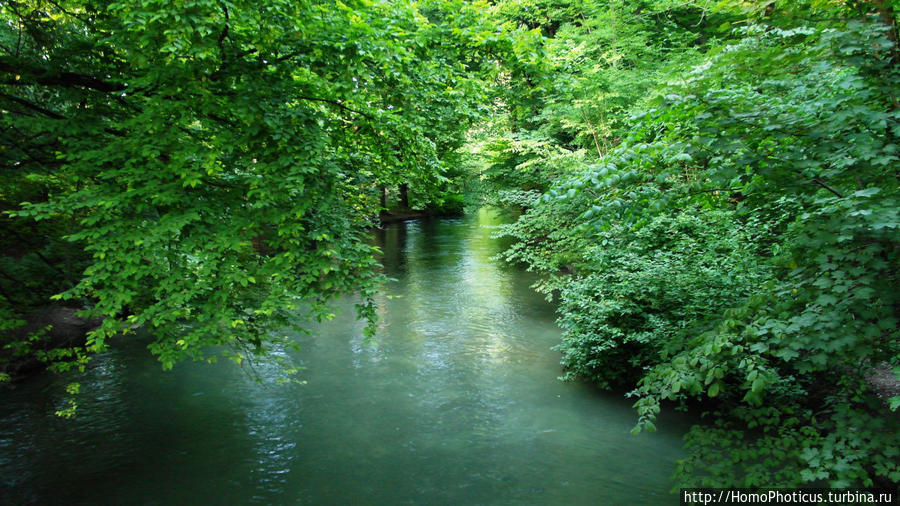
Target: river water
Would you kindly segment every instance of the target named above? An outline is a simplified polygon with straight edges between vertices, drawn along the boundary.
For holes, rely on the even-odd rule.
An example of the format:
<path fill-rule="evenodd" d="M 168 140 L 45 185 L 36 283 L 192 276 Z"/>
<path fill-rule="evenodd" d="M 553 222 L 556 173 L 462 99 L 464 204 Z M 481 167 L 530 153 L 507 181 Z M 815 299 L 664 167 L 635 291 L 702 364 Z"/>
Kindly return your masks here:
<path fill-rule="evenodd" d="M 580 505 L 673 504 L 679 499 L 668 492 L 686 421 L 670 414 L 654 434 L 629 435 L 636 418 L 628 400 L 584 385 L 559 381 L 559 354 L 551 349 L 559 340 L 552 307 L 529 289 L 533 275 L 490 260 L 504 246 L 490 235 L 499 218 L 494 211 L 483 210 L 466 218 L 395 224 L 375 234 L 385 253 L 385 271 L 393 278 L 379 302 L 380 322 L 376 345 L 365 343 L 349 299 L 338 304 L 343 310 L 333 321 L 314 326 L 312 334 L 297 336 L 304 385 L 278 385 L 271 381 L 257 381 L 233 364 L 181 364 L 164 373 L 137 338 L 95 359 L 82 382 L 79 415 L 74 421 L 55 418 L 52 412 L 62 406 L 60 379 L 45 375 L 0 393 L 0 503 L 5 504 L 512 504 Z M 257 372 L 265 379 L 275 378 L 275 372 L 264 367 Z"/>

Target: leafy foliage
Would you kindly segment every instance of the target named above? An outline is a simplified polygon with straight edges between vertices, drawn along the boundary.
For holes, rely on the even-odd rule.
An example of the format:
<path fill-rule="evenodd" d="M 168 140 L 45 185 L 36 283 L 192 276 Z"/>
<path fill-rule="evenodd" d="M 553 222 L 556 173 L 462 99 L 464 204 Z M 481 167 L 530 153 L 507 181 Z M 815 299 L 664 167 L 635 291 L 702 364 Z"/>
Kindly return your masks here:
<path fill-rule="evenodd" d="M 583 377 L 605 386 L 625 387 L 635 384 L 646 367 L 659 364 L 680 347 L 685 334 L 707 325 L 711 316 L 733 305 L 754 291 L 768 273 L 764 266 L 747 262 L 753 255 L 753 244 L 746 236 L 737 220 L 723 212 L 690 209 L 675 215 L 658 217 L 641 229 L 630 233 L 621 226 L 613 227 L 584 251 L 585 262 L 577 268 L 583 273 L 560 287 L 560 325 L 566 331 L 561 348 L 568 379 Z"/>
<path fill-rule="evenodd" d="M 375 190 L 382 185 L 409 184 L 426 203 L 449 183 L 444 162 L 462 142 L 467 125 L 481 114 L 478 104 L 485 100 L 483 80 L 496 72 L 496 57 L 511 45 L 506 28 L 486 23 L 479 3 L 448 2 L 400 3 L 263 1 L 122 2 L 101 0 L 17 0 L 0 5 L 0 94 L 3 172 L 2 189 L 4 237 L 28 237 L 0 261 L 3 310 L 11 322 L 52 298 L 84 308 L 83 316 L 102 318 L 101 326 L 89 334 L 86 351 L 103 351 L 110 338 L 144 326 L 156 337 L 150 348 L 168 369 L 182 359 L 204 359 L 210 345 L 226 345 L 228 357 L 239 363 L 283 343 L 276 330 L 289 322 L 331 317 L 327 302 L 339 294 L 359 293 L 359 316 L 375 319 L 373 296 L 380 279 L 366 231 L 379 210 Z M 9 347 L 23 342 L 15 332 L 6 334 Z"/>
<path fill-rule="evenodd" d="M 156 337 L 150 347 L 167 369 L 182 359 L 203 359 L 214 344 L 238 364 L 284 343 L 276 330 L 288 322 L 331 317 L 328 301 L 341 294 L 358 293 L 360 317 L 375 319 L 372 296 L 380 281 L 373 248 L 364 239 L 386 187 L 403 187 L 418 206 L 459 206 L 464 186 L 523 209 L 522 217 L 501 232 L 518 240 L 503 256 L 546 275 L 536 288 L 559 301 L 566 375 L 632 390 L 641 429 L 651 430 L 664 401 L 714 416 L 691 430 L 678 476 L 681 485 L 873 485 L 899 482 L 896 397 L 884 405 L 866 380 L 873 367 L 900 366 L 898 281 L 900 65 L 894 2 L 742 2 L 508 0 L 491 5 L 450 0 L 390 3 L 359 1 L 210 1 L 16 0 L 0 4 L 0 136 L 2 231 L 10 243 L 0 258 L 0 310 L 3 357 L 37 356 L 62 368 L 79 367 L 114 336 L 145 326 Z M 29 314 L 54 298 L 103 321 L 84 346 L 46 347 L 47 327 L 27 330 Z M 469 128 L 489 113 L 492 121 Z"/>
<path fill-rule="evenodd" d="M 718 14 L 702 15 L 698 7 L 679 2 L 650 1 L 626 2 L 615 0 L 609 2 L 538 0 L 519 0 L 499 3 L 499 14 L 531 31 L 532 39 L 519 39 L 523 42 L 514 48 L 516 59 L 505 66 L 506 89 L 501 91 L 495 102 L 507 113 L 496 116 L 495 124 L 501 128 L 489 129 L 482 151 L 488 153 L 479 176 L 487 183 L 483 189 L 489 200 L 498 192 L 513 188 L 548 190 L 554 180 L 570 174 L 571 160 L 588 156 L 603 156 L 627 134 L 626 111 L 652 97 L 654 88 L 669 78 L 671 68 L 695 60 L 701 50 L 718 34 L 717 24 L 731 17 Z M 564 152 L 568 160 L 558 160 Z"/>
<path fill-rule="evenodd" d="M 896 420 L 865 379 L 875 365 L 898 362 L 898 226 L 898 75 L 893 14 L 881 3 L 870 18 L 828 3 L 749 9 L 723 1 L 719 16 L 738 11 L 757 20 L 734 28 L 734 40 L 709 45 L 704 59 L 689 69 L 677 58 L 667 81 L 652 100 L 624 102 L 644 110 L 631 116 L 621 143 L 609 135 L 610 150 L 598 143 L 597 161 L 559 180 L 506 233 L 520 240 L 506 255 L 549 275 L 537 288 L 560 297 L 560 323 L 566 331 L 561 348 L 568 378 L 583 377 L 603 385 L 631 388 L 640 419 L 637 429 L 651 430 L 664 400 L 710 413 L 715 421 L 695 426 L 687 437 L 688 455 L 678 467 L 681 486 L 792 485 L 819 483 L 838 486 L 898 483 Z M 578 131 L 591 132 L 586 122 Z"/>

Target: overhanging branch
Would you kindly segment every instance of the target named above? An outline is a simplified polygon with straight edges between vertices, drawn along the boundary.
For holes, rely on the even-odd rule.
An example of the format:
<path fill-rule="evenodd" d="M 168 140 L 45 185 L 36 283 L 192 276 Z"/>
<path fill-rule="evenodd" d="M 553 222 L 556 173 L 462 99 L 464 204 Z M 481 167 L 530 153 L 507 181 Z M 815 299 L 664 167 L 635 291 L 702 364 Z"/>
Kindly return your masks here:
<path fill-rule="evenodd" d="M 116 92 L 125 90 L 126 86 L 121 83 L 112 82 L 89 75 L 72 72 L 51 70 L 28 65 L 15 58 L 0 57 L 0 71 L 18 76 L 19 78 L 4 84 L 31 85 L 37 84 L 48 86 L 75 87 L 85 88 L 103 92 Z"/>

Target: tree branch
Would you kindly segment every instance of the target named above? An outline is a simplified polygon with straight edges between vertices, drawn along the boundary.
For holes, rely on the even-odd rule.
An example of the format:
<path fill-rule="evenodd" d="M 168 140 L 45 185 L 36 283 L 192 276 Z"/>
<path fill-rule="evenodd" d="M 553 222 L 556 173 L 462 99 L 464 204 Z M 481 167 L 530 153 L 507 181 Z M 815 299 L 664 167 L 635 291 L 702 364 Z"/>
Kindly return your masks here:
<path fill-rule="evenodd" d="M 688 196 L 693 195 L 704 193 L 719 192 L 726 192 L 724 191 L 733 192 L 737 192 L 743 190 L 740 188 L 713 188 L 711 189 L 699 190 L 687 193 Z"/>
<path fill-rule="evenodd" d="M 342 109 L 356 114 L 367 118 L 371 120 L 375 119 L 374 117 L 368 114 L 351 108 L 346 106 L 342 103 L 340 101 L 328 99 L 312 97 L 300 96 L 296 96 L 293 98 L 310 101 L 314 101 L 328 103 L 337 106 Z"/>
<path fill-rule="evenodd" d="M 65 119 L 65 117 L 53 111 L 46 109 L 21 98 L 10 95 L 4 93 L 0 93 L 0 96 L 31 110 L 38 112 L 54 119 L 60 120 Z"/>
<path fill-rule="evenodd" d="M 37 84 L 49 86 L 81 87 L 103 92 L 114 92 L 126 90 L 125 84 L 111 82 L 88 75 L 71 72 L 51 70 L 27 65 L 17 58 L 0 57 L 0 71 L 21 76 L 17 81 L 23 84 Z M 25 79 L 26 75 L 32 79 Z"/>
<path fill-rule="evenodd" d="M 220 50 L 220 53 L 223 64 L 223 68 L 228 64 L 225 57 L 224 40 L 228 37 L 229 31 L 230 16 L 228 10 L 227 5 L 223 4 L 222 7 L 224 13 L 225 21 L 224 27 L 217 40 L 217 44 Z"/>
<path fill-rule="evenodd" d="M 53 0 L 46 0 L 51 4 L 58 8 L 61 12 L 76 19 L 80 21 L 86 25 L 93 28 L 94 25 L 87 19 L 83 18 L 68 11 L 64 8 L 57 2 Z"/>
<path fill-rule="evenodd" d="M 816 178 L 812 179 L 812 183 L 820 187 L 829 191 L 834 194 L 838 197 L 840 198 L 844 198 L 844 196 L 840 193 L 826 184 L 820 180 Z"/>

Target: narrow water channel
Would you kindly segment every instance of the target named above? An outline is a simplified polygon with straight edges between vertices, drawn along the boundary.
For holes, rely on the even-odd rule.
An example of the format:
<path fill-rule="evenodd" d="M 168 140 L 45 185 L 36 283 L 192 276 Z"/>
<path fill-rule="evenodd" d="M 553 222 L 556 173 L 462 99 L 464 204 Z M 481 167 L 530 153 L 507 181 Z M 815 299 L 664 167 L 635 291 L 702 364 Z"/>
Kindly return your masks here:
<path fill-rule="evenodd" d="M 580 384 L 559 382 L 559 354 L 550 349 L 560 340 L 551 306 L 529 289 L 533 276 L 490 260 L 502 247 L 488 228 L 499 220 L 494 212 L 486 210 L 462 219 L 399 223 L 377 233 L 376 240 L 384 247 L 386 272 L 394 278 L 379 305 L 380 318 L 377 347 L 363 342 L 362 324 L 353 320 L 352 300 L 343 301 L 341 315 L 298 338 L 305 386 L 255 382 L 233 364 L 182 364 L 165 373 L 139 342 L 119 346 L 95 360 L 84 380 L 78 418 L 66 421 L 51 415 L 62 403 L 56 380 L 46 375 L 0 393 L 0 504 L 453 504 L 522 504 L 577 505 L 674 504 L 669 477 L 680 454 L 683 423 L 670 416 L 655 434 L 629 435 L 636 418 L 628 400 Z"/>

